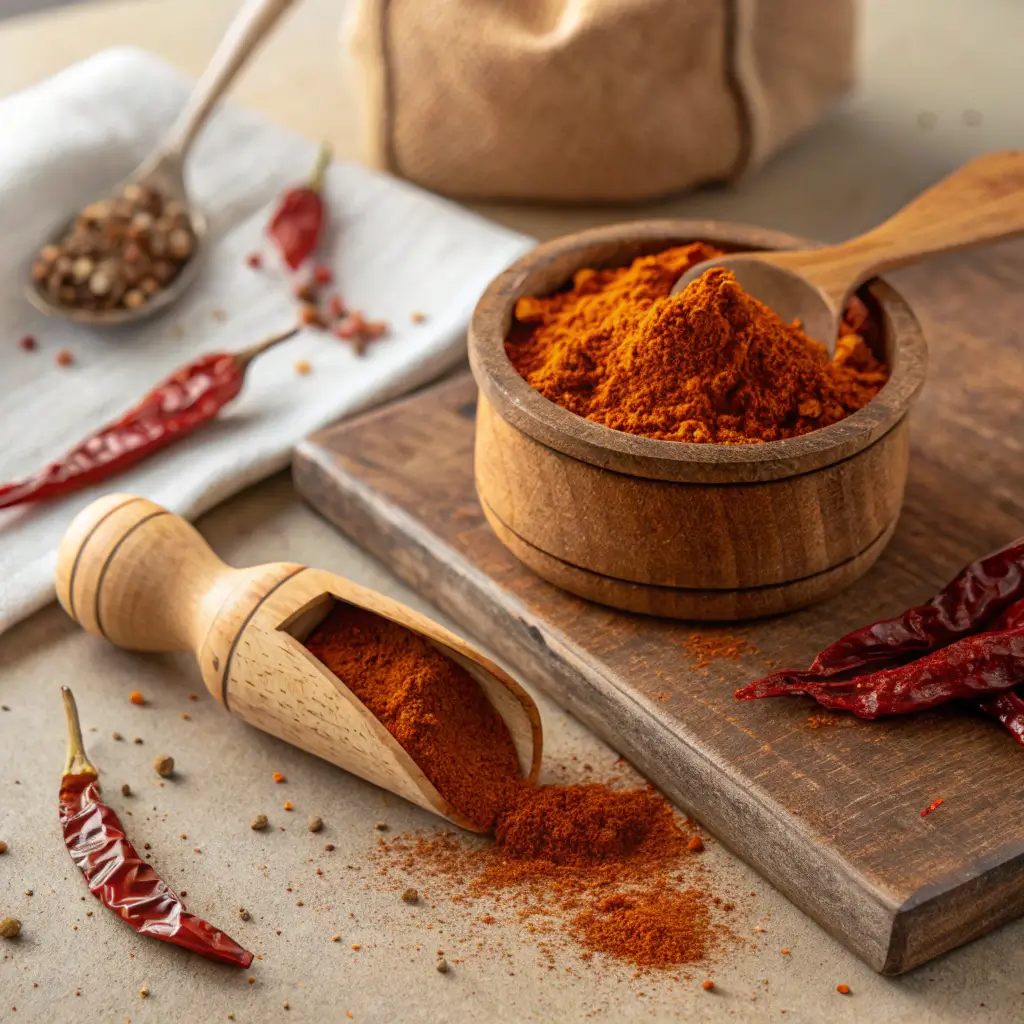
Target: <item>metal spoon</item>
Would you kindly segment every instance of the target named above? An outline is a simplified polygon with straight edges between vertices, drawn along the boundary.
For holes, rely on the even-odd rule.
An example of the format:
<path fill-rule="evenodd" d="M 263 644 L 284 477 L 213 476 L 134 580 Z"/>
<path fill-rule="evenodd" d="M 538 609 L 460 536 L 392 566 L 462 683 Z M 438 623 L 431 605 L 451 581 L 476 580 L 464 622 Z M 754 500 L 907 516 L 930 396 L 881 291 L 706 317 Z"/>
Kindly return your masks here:
<path fill-rule="evenodd" d="M 930 255 L 975 246 L 1024 232 L 1024 151 L 1002 151 L 977 157 L 917 197 L 881 225 L 844 243 L 811 250 L 735 254 L 699 263 L 684 274 L 672 289 L 675 294 L 713 267 L 728 267 L 744 290 L 771 308 L 787 323 L 799 319 L 806 334 L 826 344 L 832 352 L 847 299 L 858 286 L 880 273 L 908 265 Z"/>
<path fill-rule="evenodd" d="M 92 325 L 116 325 L 137 322 L 170 305 L 187 289 L 196 276 L 205 249 L 207 224 L 202 212 L 189 199 L 184 182 L 184 162 L 192 144 L 217 102 L 248 58 L 259 46 L 294 0 L 250 0 L 237 14 L 181 113 L 153 153 L 131 174 L 111 190 L 111 196 L 116 196 L 132 183 L 158 193 L 167 201 L 179 202 L 186 207 L 194 236 L 193 250 L 178 275 L 140 307 L 132 309 L 87 310 L 64 305 L 55 301 L 31 280 L 27 287 L 27 296 L 34 306 L 46 314 Z M 76 218 L 70 218 L 50 239 L 56 243 L 67 234 Z"/>

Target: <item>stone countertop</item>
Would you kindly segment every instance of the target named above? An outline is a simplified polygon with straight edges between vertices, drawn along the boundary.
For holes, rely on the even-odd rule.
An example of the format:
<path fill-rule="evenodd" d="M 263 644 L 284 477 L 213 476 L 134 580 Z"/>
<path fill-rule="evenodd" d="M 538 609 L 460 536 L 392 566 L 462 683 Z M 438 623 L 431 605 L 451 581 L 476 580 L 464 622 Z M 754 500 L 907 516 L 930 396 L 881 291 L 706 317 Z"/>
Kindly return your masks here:
<path fill-rule="evenodd" d="M 714 964 L 715 993 L 700 990 L 705 968 L 688 970 L 692 981 L 645 977 L 562 950 L 550 971 L 529 936 L 499 923 L 477 942 L 465 920 L 442 901 L 412 911 L 374 875 L 368 856 L 379 836 L 372 823 L 384 819 L 391 833 L 437 823 L 426 813 L 231 718 L 206 694 L 190 657 L 129 655 L 82 633 L 53 605 L 0 639 L 0 720 L 0 836 L 11 848 L 0 860 L 0 911 L 24 922 L 20 940 L 0 943 L 0 1019 L 16 1021 L 187 1021 L 347 1020 L 383 1022 L 632 1020 L 904 1022 L 1005 1021 L 1019 1018 L 1024 988 L 1016 970 L 1024 922 L 1011 925 L 898 979 L 877 977 L 722 847 L 710 842 L 706 856 L 722 896 L 745 894 L 732 925 L 749 942 Z M 743 219 L 831 240 L 864 229 L 975 152 L 1019 144 L 1018 101 L 1024 81 L 1016 47 L 1024 34 L 1024 8 L 1009 1 L 870 1 L 864 4 L 861 87 L 823 124 L 735 190 L 710 190 L 646 208 L 559 211 L 491 206 L 484 212 L 540 237 L 626 217 L 675 215 Z M 58 686 L 71 681 L 82 708 L 87 742 L 134 840 L 151 842 L 156 864 L 174 886 L 188 890 L 187 903 L 264 957 L 248 972 L 234 972 L 134 935 L 89 898 L 60 841 L 55 804 L 65 745 Z M 0 95 L 30 83 L 109 44 L 133 43 L 153 50 L 188 71 L 198 72 L 234 9 L 233 0 L 132 0 L 15 19 L 0 26 Z M 356 156 L 358 120 L 336 42 L 342 6 L 329 0 L 305 0 L 239 84 L 237 99 L 310 136 L 332 138 L 342 156 Z M 246 491 L 202 519 L 200 528 L 222 556 L 238 565 L 270 560 L 309 562 L 389 593 L 434 616 L 430 608 L 303 505 L 282 476 Z M 585 762 L 610 775 L 616 756 L 546 698 L 537 697 L 545 723 L 548 779 Z M 150 767 L 155 753 L 173 754 L 179 776 L 163 784 Z M 445 976 L 434 971 L 435 948 L 461 961 Z M 247 825 L 254 813 L 267 812 L 275 829 L 255 834 Z M 322 815 L 326 828 L 314 837 L 304 827 L 308 814 Z M 126 700 L 129 690 L 142 689 L 150 703 L 139 709 Z M 130 782 L 134 797 L 117 796 L 120 783 Z"/>

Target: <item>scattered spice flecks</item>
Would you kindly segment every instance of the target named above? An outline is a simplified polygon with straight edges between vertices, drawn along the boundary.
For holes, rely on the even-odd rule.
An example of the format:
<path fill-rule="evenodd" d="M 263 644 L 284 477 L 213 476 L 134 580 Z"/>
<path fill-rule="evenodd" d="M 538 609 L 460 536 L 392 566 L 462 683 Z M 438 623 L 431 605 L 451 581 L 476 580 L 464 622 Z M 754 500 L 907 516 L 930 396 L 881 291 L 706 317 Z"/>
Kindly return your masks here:
<path fill-rule="evenodd" d="M 945 802 L 943 798 L 938 798 L 931 802 L 925 809 L 920 812 L 920 817 L 925 817 L 929 815 Z"/>
<path fill-rule="evenodd" d="M 850 994 L 851 991 L 850 986 L 844 983 L 836 984 L 836 991 L 841 994 L 846 995 Z"/>
<path fill-rule="evenodd" d="M 74 356 L 72 352 L 63 348 L 56 353 L 55 360 L 58 365 L 64 367 L 71 365 L 74 361 Z"/>
<path fill-rule="evenodd" d="M 132 704 L 139 706 L 145 704 L 145 697 L 141 692 L 136 690 L 131 692 L 129 695 L 129 699 Z"/>
<path fill-rule="evenodd" d="M 307 360 L 297 360 L 294 365 L 295 372 L 299 375 L 309 375 L 312 371 L 312 364 Z"/>
<path fill-rule="evenodd" d="M 257 252 L 251 252 L 246 258 L 246 262 L 249 267 L 253 269 L 260 269 L 263 265 L 263 257 L 261 253 Z"/>
<path fill-rule="evenodd" d="M 286 780 L 285 776 L 280 772 L 274 772 L 272 778 L 275 783 L 284 783 Z"/>
<path fill-rule="evenodd" d="M 293 802 L 287 800 L 283 805 L 283 809 L 288 812 L 290 812 L 294 810 Z"/>
<path fill-rule="evenodd" d="M 713 991 L 716 987 L 714 981 L 710 979 L 706 979 L 702 984 L 702 989 L 706 991 Z"/>
<path fill-rule="evenodd" d="M 684 650 L 691 660 L 691 668 L 705 668 L 714 660 L 739 660 L 744 657 L 758 654 L 759 650 L 746 639 L 725 633 L 707 633 L 693 632 L 684 643 Z"/>
<path fill-rule="evenodd" d="M 854 717 L 848 714 L 814 714 L 807 717 L 807 727 L 813 729 L 834 727 L 843 728 L 851 727 L 855 725 L 856 721 Z"/>
<path fill-rule="evenodd" d="M 22 337 L 19 343 L 20 348 L 26 352 L 35 350 L 37 347 L 37 343 L 35 337 L 31 335 L 27 335 Z"/>

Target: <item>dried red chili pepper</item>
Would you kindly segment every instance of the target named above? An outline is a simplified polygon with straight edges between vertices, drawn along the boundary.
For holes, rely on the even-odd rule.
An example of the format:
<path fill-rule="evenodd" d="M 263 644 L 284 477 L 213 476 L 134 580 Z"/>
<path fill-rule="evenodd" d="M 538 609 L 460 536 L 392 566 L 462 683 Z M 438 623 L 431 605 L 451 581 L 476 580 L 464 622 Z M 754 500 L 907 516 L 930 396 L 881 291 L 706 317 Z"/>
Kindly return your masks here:
<path fill-rule="evenodd" d="M 978 702 L 980 709 L 1002 723 L 1020 744 L 1024 746 L 1024 700 L 1018 693 L 1012 691 L 1002 693 L 993 698 Z"/>
<path fill-rule="evenodd" d="M 282 196 L 268 226 L 268 235 L 273 240 L 286 264 L 293 270 L 298 269 L 316 250 L 326 216 L 326 209 L 322 194 L 323 178 L 331 157 L 330 147 L 325 143 L 321 146 L 313 174 L 307 184 L 289 189 Z"/>
<path fill-rule="evenodd" d="M 119 419 L 99 429 L 37 474 L 25 480 L 0 486 L 0 508 L 63 495 L 114 476 L 162 448 L 175 442 L 210 420 L 241 391 L 248 366 L 254 358 L 272 346 L 293 336 L 297 327 L 239 353 L 217 353 L 203 356 L 182 368 L 154 388 L 138 403 Z"/>
<path fill-rule="evenodd" d="M 937 595 L 924 605 L 911 608 L 898 617 L 863 627 L 848 634 L 821 651 L 807 670 L 783 670 L 751 686 L 772 686 L 851 677 L 863 668 L 878 669 L 899 665 L 941 648 L 963 637 L 980 632 L 990 623 L 994 628 L 1010 628 L 1010 624 L 997 622 L 997 618 L 1024 600 L 1024 537 L 968 565 Z M 759 695 L 746 687 L 740 692 L 751 697 Z M 1024 624 L 1023 605 L 1019 613 Z"/>
<path fill-rule="evenodd" d="M 735 693 L 738 699 L 777 696 L 789 693 L 810 695 L 824 707 L 851 711 L 860 717 L 868 719 L 929 709 L 953 699 L 969 699 L 1010 689 L 1024 682 L 1024 627 L 966 637 L 908 664 L 885 669 L 844 680 L 787 682 L 771 677 L 751 684 Z"/>
<path fill-rule="evenodd" d="M 60 818 L 66 846 L 87 881 L 90 890 L 103 904 L 138 932 L 182 947 L 219 962 L 245 968 L 252 963 L 253 955 L 209 923 L 186 911 L 180 899 L 132 847 L 116 814 L 101 801 L 97 770 L 85 755 L 77 709 L 70 690 L 64 686 L 63 693 L 68 729 L 68 757 L 60 789 Z"/>
<path fill-rule="evenodd" d="M 958 697 L 973 699 L 982 710 L 998 720 L 1024 745 L 1024 700 L 1011 689 L 1024 681 L 1024 537 L 970 564 L 928 604 L 909 609 L 902 616 L 855 630 L 821 651 L 807 671 L 783 670 L 735 691 L 739 700 L 793 693 L 810 695 L 827 707 L 849 710 L 865 718 L 921 710 Z"/>

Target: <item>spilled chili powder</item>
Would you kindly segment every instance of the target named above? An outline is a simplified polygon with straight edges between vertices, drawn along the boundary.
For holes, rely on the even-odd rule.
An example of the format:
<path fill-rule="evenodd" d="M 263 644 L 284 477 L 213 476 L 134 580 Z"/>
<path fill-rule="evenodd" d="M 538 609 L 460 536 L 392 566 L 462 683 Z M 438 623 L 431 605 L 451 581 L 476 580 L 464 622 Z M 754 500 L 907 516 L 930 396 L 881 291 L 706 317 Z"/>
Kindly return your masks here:
<path fill-rule="evenodd" d="M 601 783 L 537 786 L 523 780 L 511 734 L 474 679 L 424 638 L 369 612 L 339 603 L 306 641 L 307 648 L 347 685 L 388 729 L 447 800 L 470 820 L 493 835 L 492 843 L 447 831 L 378 839 L 376 858 L 381 875 L 402 892 L 413 876 L 421 893 L 424 880 L 441 879 L 454 904 L 486 900 L 492 909 L 475 919 L 477 924 L 494 924 L 498 912 L 522 923 L 529 934 L 565 936 L 590 950 L 624 960 L 641 969 L 663 968 L 702 959 L 730 933 L 717 918 L 716 901 L 698 884 L 678 889 L 682 873 L 703 874 L 701 838 L 689 822 L 681 822 L 666 801 L 651 788 L 613 789 Z"/>
<path fill-rule="evenodd" d="M 691 661 L 691 667 L 704 668 L 715 660 L 739 660 L 745 656 L 759 654 L 759 649 L 744 638 L 725 633 L 702 633 L 696 632 L 689 635 L 684 643 L 684 648 Z"/>
<path fill-rule="evenodd" d="M 669 293 L 680 276 L 695 264 L 722 254 L 714 247 L 698 242 L 634 260 L 628 267 L 578 270 L 569 289 L 547 297 L 521 297 L 516 306 L 517 322 L 506 343 L 506 353 L 520 375 L 543 396 L 572 412 L 614 429 L 664 440 L 705 443 L 748 444 L 791 438 L 834 423 L 866 405 L 888 380 L 888 370 L 858 332 L 868 324 L 867 309 L 853 298 L 831 359 L 826 348 L 744 291 L 729 270 L 715 267 L 674 296 Z"/>

